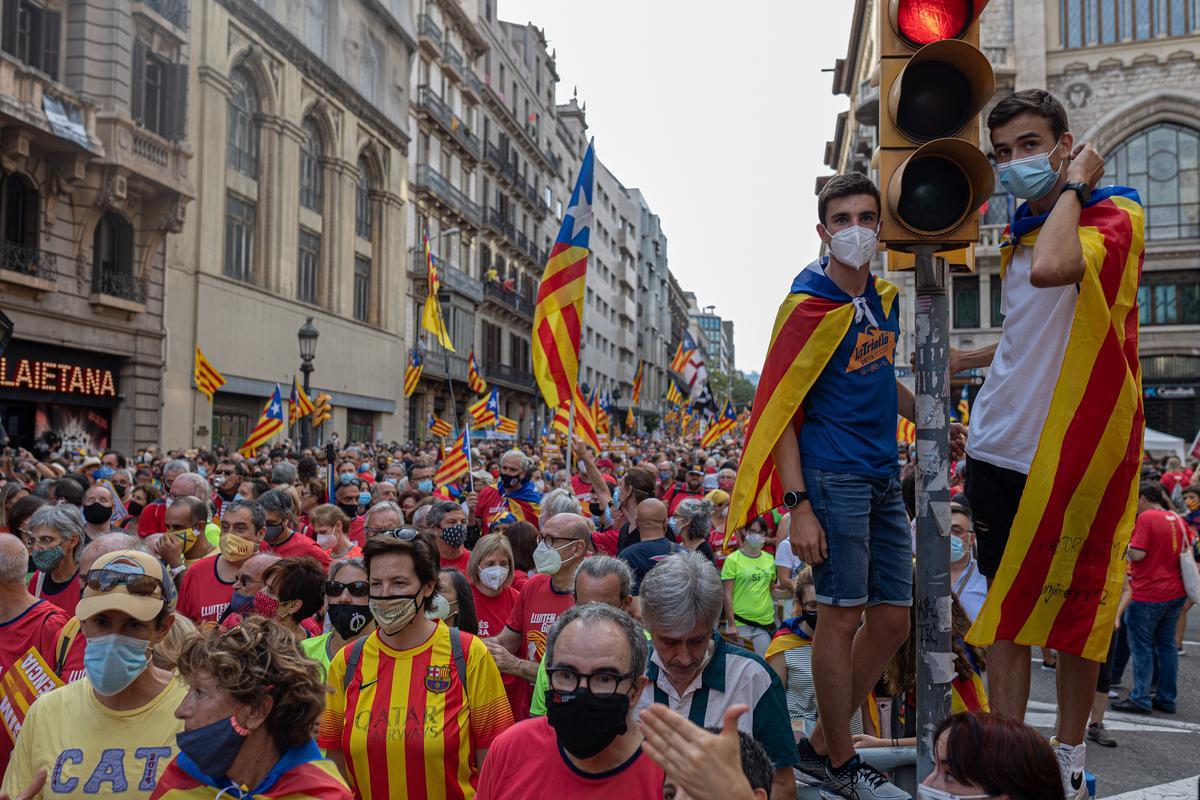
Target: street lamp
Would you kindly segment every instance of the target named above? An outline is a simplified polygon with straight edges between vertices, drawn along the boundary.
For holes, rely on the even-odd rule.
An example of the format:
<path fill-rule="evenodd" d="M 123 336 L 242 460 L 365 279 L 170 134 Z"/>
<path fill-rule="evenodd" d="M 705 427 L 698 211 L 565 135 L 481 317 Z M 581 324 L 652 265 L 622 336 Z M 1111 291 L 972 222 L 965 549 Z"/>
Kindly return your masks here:
<path fill-rule="evenodd" d="M 303 375 L 303 389 L 306 396 L 310 396 L 310 376 L 314 369 L 313 362 L 319 333 L 313 322 L 311 315 L 297 333 L 301 359 L 300 369 Z M 301 449 L 309 447 L 310 431 L 310 420 L 306 418 L 301 421 Z"/>

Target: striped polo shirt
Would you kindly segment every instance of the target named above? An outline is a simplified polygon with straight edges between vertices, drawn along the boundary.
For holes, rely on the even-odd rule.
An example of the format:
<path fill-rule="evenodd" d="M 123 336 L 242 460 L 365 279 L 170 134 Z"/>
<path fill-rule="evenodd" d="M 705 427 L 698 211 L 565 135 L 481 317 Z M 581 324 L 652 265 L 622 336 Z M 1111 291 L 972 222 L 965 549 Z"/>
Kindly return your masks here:
<path fill-rule="evenodd" d="M 727 643 L 722 637 L 714 634 L 715 648 L 710 662 L 681 695 L 671 683 L 656 652 L 652 650 L 646 673 L 650 681 L 637 703 L 637 712 L 653 703 L 665 704 L 701 727 L 721 728 L 726 708 L 738 704 L 747 704 L 751 710 L 738 719 L 738 729 L 750 734 L 762 744 L 776 769 L 798 764 L 798 755 L 793 737 L 783 685 L 775 672 L 755 653 Z"/>

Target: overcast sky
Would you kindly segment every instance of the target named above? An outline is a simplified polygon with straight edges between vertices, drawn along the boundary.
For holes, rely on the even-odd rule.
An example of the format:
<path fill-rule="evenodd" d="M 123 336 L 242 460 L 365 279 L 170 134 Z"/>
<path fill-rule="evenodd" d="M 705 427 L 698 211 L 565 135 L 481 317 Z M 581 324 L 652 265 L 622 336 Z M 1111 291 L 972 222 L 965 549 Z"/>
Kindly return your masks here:
<path fill-rule="evenodd" d="M 566 102 L 577 85 L 598 156 L 626 186 L 641 188 L 668 236 L 669 266 L 684 289 L 696 292 L 700 306 L 712 304 L 719 315 L 735 322 L 736 366 L 743 371 L 760 371 L 775 312 L 796 273 L 817 255 L 815 177 L 830 172 L 822 163 L 825 142 L 833 137 L 835 114 L 847 108 L 848 98 L 833 95 L 830 68 L 846 51 L 853 3 L 848 0 L 742 0 L 736 3 L 686 0 L 605 0 L 585 3 L 556 0 L 498 0 L 498 17 L 513 22 L 531 21 L 543 29 L 557 56 L 559 102 Z"/>

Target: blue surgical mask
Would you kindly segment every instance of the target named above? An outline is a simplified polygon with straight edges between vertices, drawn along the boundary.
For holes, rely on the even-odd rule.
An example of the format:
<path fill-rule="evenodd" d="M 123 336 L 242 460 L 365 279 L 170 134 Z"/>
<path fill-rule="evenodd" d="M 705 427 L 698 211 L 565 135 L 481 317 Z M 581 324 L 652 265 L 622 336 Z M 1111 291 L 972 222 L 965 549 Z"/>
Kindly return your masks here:
<path fill-rule="evenodd" d="M 344 473 L 341 473 L 339 477 L 345 481 L 353 481 L 355 478 L 355 474 L 348 472 Z"/>
<path fill-rule="evenodd" d="M 201 465 L 197 470 L 197 474 L 198 474 L 202 477 L 207 477 L 207 469 Z"/>
<path fill-rule="evenodd" d="M 116 695 L 127 687 L 146 669 L 149 658 L 148 651 L 149 643 L 145 640 L 114 633 L 88 639 L 84 659 L 86 673 L 96 691 L 102 695 L 109 696 Z"/>
<path fill-rule="evenodd" d="M 951 562 L 957 562 L 962 559 L 965 553 L 965 544 L 961 537 L 950 535 L 950 542 L 951 547 L 950 552 L 950 558 Z"/>
<path fill-rule="evenodd" d="M 233 592 L 230 600 L 229 607 L 230 613 L 240 613 L 253 605 L 253 595 L 249 596 L 244 595 L 237 592 Z"/>
<path fill-rule="evenodd" d="M 233 498 L 233 502 L 241 502 L 245 500 L 244 496 L 242 496 L 238 491 Z"/>
<path fill-rule="evenodd" d="M 394 478 L 385 478 L 384 482 L 396 487 L 398 486 L 398 479 Z"/>
<path fill-rule="evenodd" d="M 417 487 L 420 491 L 428 493 L 433 491 L 433 481 L 427 478 L 417 482 Z"/>
<path fill-rule="evenodd" d="M 363 491 L 359 493 L 358 500 L 359 504 L 365 507 L 370 505 L 371 501 L 371 496 L 370 492 Z"/>
<path fill-rule="evenodd" d="M 1056 170 L 1051 166 L 1050 155 L 1059 146 L 1057 141 L 1050 151 L 996 165 L 999 182 L 1010 192 L 1019 198 L 1027 200 L 1037 200 L 1045 196 L 1053 187 L 1058 179 L 1062 164 Z"/>

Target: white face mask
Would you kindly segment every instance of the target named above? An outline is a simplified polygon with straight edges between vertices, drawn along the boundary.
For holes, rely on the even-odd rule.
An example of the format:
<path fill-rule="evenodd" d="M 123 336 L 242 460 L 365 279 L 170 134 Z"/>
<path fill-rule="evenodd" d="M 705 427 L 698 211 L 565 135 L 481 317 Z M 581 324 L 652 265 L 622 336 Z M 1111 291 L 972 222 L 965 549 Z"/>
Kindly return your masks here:
<path fill-rule="evenodd" d="M 834 258 L 841 263 L 856 269 L 860 269 L 867 265 L 877 250 L 878 234 L 876 230 L 856 225 L 841 230 L 831 236 L 829 251 Z"/>
<path fill-rule="evenodd" d="M 745 544 L 750 548 L 756 550 L 760 550 L 763 546 L 765 542 L 765 536 L 760 533 L 752 533 L 745 536 Z"/>
<path fill-rule="evenodd" d="M 484 567 L 479 570 L 479 575 L 481 583 L 489 589 L 495 591 L 499 589 L 507 578 L 509 570 L 507 566 L 495 565 L 493 566 Z"/>
<path fill-rule="evenodd" d="M 317 533 L 316 538 L 317 543 L 325 552 L 330 552 L 337 543 L 337 536 L 333 534 L 329 534 Z"/>

